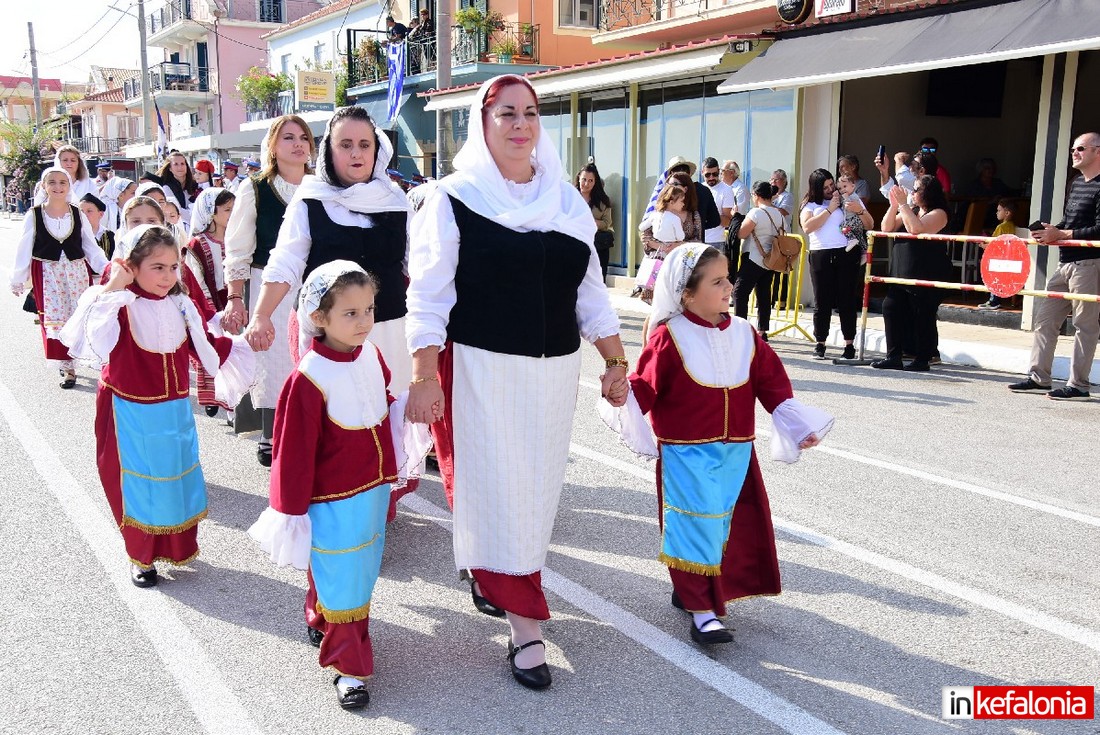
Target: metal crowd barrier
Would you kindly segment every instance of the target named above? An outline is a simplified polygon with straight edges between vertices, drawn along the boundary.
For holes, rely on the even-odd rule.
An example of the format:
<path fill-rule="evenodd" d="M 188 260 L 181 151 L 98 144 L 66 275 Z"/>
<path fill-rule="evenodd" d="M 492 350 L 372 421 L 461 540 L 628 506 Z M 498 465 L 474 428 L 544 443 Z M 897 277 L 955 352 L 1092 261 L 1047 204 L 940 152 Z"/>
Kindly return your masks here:
<path fill-rule="evenodd" d="M 813 336 L 798 322 L 802 311 L 801 296 L 804 270 L 808 259 L 806 242 L 804 236 L 797 234 L 791 234 L 803 244 L 798 261 L 794 269 L 786 274 L 773 273 L 771 288 L 772 310 L 770 320 L 772 327 L 777 323 L 781 325 L 778 329 L 774 328 L 767 332 L 768 339 L 791 330 L 799 332 L 808 340 L 813 341 Z M 747 317 L 757 308 L 755 290 L 750 296 Z M 732 267 L 735 273 L 740 264 L 740 258 L 747 254 L 741 251 Z"/>
<path fill-rule="evenodd" d="M 989 243 L 998 238 L 976 236 L 929 234 L 912 235 L 904 231 L 887 232 L 872 230 L 867 232 L 868 245 L 865 271 L 858 354 L 855 360 L 834 359 L 834 364 L 862 365 L 869 364 L 870 360 L 864 359 L 871 284 L 877 283 L 936 288 L 951 290 L 990 293 L 990 289 L 984 285 L 879 276 L 872 275 L 874 241 L 876 237 L 889 238 L 902 237 L 906 239 L 951 242 Z M 1089 302 L 1100 302 L 1100 294 L 1079 294 L 1028 289 L 1022 289 L 1016 294 L 1027 296 Z M 1034 239 L 1019 239 L 1027 245 L 1044 245 L 1056 247 L 1066 246 L 1100 248 L 1100 241 L 1078 240 L 1062 240 L 1055 243 L 1041 243 Z"/>

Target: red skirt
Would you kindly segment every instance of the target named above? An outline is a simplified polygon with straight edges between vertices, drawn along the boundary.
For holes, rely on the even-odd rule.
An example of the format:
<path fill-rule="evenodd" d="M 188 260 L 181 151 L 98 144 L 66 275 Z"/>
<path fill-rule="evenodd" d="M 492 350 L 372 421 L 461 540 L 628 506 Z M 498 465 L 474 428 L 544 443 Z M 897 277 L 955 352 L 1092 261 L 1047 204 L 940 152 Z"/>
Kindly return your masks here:
<path fill-rule="evenodd" d="M 735 507 L 719 575 L 710 576 L 669 568 L 673 587 L 685 609 L 692 612 L 713 611 L 716 615 L 725 616 L 727 603 L 737 599 L 760 595 L 778 595 L 781 591 L 781 580 L 769 503 L 754 447 L 745 481 Z M 657 490 L 658 508 L 663 507 L 660 460 L 657 462 Z"/>
<path fill-rule="evenodd" d="M 316 609 L 317 595 L 311 572 L 307 571 L 308 587 L 305 599 L 305 618 L 308 626 L 324 633 L 319 652 L 319 662 L 322 667 L 331 667 L 341 674 L 363 680 L 373 674 L 373 653 L 369 630 L 369 616 L 361 620 L 345 623 L 331 623 Z"/>
<path fill-rule="evenodd" d="M 121 481 L 121 469 L 117 446 L 113 406 L 113 393 L 100 385 L 97 391 L 96 404 L 95 432 L 97 444 L 97 462 L 99 474 L 109 506 L 122 534 L 126 550 L 131 561 L 144 567 L 148 567 L 158 560 L 178 565 L 186 564 L 199 554 L 197 540 L 198 524 L 179 532 L 168 534 L 151 534 L 129 525 L 123 525 L 123 505 Z"/>

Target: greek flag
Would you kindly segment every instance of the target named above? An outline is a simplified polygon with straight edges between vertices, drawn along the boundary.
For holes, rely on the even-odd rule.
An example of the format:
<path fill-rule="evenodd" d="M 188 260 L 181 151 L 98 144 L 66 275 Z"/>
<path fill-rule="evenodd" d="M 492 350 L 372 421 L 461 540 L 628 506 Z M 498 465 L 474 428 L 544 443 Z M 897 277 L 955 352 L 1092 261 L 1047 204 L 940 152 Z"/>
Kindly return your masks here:
<path fill-rule="evenodd" d="M 388 94 L 388 114 L 387 125 L 392 123 L 397 116 L 401 103 L 406 65 L 406 55 L 407 45 L 405 41 L 390 42 L 387 50 L 389 87 Z"/>
<path fill-rule="evenodd" d="M 164 122 L 160 111 L 155 99 L 153 99 L 154 107 L 156 112 L 158 128 L 157 137 L 156 151 L 158 159 L 163 159 L 167 153 L 168 148 L 167 141 L 167 137 Z"/>

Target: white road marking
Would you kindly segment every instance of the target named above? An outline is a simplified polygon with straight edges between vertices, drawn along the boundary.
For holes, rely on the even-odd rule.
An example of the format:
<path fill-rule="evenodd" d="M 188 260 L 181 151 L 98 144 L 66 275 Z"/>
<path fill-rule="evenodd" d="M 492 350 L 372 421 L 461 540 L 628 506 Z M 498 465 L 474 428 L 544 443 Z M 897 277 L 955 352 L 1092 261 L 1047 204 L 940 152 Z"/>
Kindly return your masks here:
<path fill-rule="evenodd" d="M 713 660 L 697 649 L 673 637 L 631 613 L 545 566 L 542 571 L 543 587 L 614 628 L 708 686 L 785 731 L 799 735 L 843 735 L 840 731 L 797 706 Z M 445 510 L 414 493 L 403 497 L 400 502 L 421 516 L 431 518 L 446 530 L 450 530 L 450 516 Z"/>
<path fill-rule="evenodd" d="M 985 497 L 997 500 L 1069 520 L 1100 528 L 1100 517 L 1094 516 L 997 490 L 935 474 L 893 462 L 863 455 L 827 444 L 823 444 L 811 449 L 855 462 L 872 466 Z M 601 385 L 582 379 L 579 383 L 581 387 L 599 390 Z M 770 437 L 770 432 L 759 428 L 756 432 L 759 437 Z"/>
<path fill-rule="evenodd" d="M 958 583 L 936 574 L 817 532 L 804 526 L 772 515 L 773 523 L 776 528 L 801 539 L 836 552 L 946 594 L 1046 631 L 1100 652 L 1100 633 L 1085 627 L 1012 602 L 969 586 Z M 580 445 L 570 444 L 572 453 L 655 484 L 654 473 Z M 650 489 L 637 490 L 648 494 Z"/>
<path fill-rule="evenodd" d="M 24 411 L 6 385 L 0 382 L 0 411 L 46 487 L 53 493 L 74 528 L 89 546 L 108 578 L 161 659 L 206 733 L 213 735 L 236 735 L 263 732 L 249 716 L 238 698 L 228 687 L 202 646 L 176 614 L 167 598 L 154 590 L 142 590 L 133 586 L 128 575 L 128 559 L 117 527 L 104 511 L 104 504 L 93 501 L 89 494 L 70 473 Z"/>

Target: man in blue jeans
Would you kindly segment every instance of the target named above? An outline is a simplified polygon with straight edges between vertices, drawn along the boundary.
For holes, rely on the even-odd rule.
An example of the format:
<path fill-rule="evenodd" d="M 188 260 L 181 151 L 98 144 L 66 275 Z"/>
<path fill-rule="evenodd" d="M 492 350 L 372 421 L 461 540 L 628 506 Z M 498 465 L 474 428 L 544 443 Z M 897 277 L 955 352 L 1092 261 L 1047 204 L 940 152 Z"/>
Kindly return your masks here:
<path fill-rule="evenodd" d="M 1044 391 L 1052 400 L 1089 400 L 1089 377 L 1100 331 L 1100 303 L 1046 298 L 1038 306 L 1029 374 L 1026 380 L 1008 386 L 1012 392 Z M 1091 132 L 1078 136 L 1070 150 L 1072 165 L 1081 175 L 1073 181 L 1066 201 L 1064 218 L 1056 227 L 1044 222 L 1044 228 L 1033 233 L 1036 240 L 1045 244 L 1054 244 L 1063 240 L 1100 240 L 1100 134 Z M 1059 266 L 1048 282 L 1047 291 L 1100 295 L 1100 248 L 1066 246 L 1059 249 Z M 1051 370 L 1060 327 L 1071 311 L 1076 331 L 1069 378 L 1065 387 L 1051 390 Z"/>

